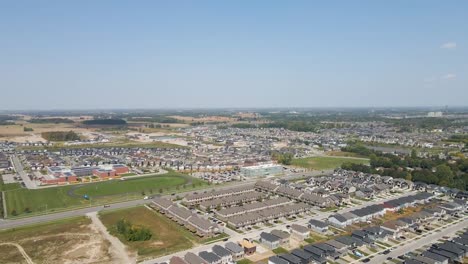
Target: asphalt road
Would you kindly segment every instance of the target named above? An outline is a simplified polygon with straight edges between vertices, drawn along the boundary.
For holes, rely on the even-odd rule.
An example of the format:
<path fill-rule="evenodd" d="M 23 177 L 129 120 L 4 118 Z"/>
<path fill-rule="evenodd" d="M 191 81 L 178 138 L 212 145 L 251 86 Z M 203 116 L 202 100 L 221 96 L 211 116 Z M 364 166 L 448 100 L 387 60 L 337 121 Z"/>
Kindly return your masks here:
<path fill-rule="evenodd" d="M 11 159 L 17 173 L 22 179 L 25 184 L 26 188 L 31 189 L 35 189 L 37 188 L 36 184 L 34 184 L 28 176 L 26 172 L 24 171 L 23 166 L 20 161 L 18 157 L 15 155 L 13 155 Z"/>

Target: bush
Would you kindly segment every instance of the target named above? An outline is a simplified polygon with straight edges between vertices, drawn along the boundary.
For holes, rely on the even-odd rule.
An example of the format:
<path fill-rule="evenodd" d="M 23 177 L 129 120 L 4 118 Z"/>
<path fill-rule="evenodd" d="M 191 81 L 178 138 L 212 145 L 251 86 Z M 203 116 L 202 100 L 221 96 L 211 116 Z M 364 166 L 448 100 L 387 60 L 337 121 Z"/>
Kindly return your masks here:
<path fill-rule="evenodd" d="M 134 226 L 128 221 L 124 219 L 120 219 L 117 223 L 116 226 L 117 232 L 122 235 L 128 241 L 146 241 L 150 239 L 151 239 L 152 235 L 151 230 L 145 227 Z"/>

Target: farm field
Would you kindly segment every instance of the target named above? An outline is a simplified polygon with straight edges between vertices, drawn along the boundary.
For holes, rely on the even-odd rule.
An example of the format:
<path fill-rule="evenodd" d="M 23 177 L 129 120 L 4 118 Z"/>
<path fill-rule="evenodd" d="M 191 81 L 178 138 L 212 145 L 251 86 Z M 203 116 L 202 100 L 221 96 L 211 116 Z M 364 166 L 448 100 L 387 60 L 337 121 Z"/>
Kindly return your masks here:
<path fill-rule="evenodd" d="M 111 234 L 119 238 L 123 243 L 127 245 L 130 250 L 136 252 L 139 260 L 151 257 L 155 257 L 167 254 L 173 252 L 191 248 L 194 244 L 198 242 L 198 238 L 188 231 L 171 220 L 162 215 L 143 206 L 133 208 L 114 211 L 100 212 L 100 218 L 103 223 Z M 130 242 L 125 240 L 116 230 L 116 224 L 120 219 L 124 219 L 130 222 L 134 225 L 149 228 L 152 232 L 152 238 L 147 241 L 136 241 Z"/>
<path fill-rule="evenodd" d="M 8 217 L 13 217 L 23 215 L 51 212 L 88 206 L 92 206 L 134 199 L 140 199 L 143 195 L 159 194 L 161 190 L 164 193 L 182 191 L 201 187 L 208 183 L 201 180 L 193 178 L 189 176 L 175 172 L 169 172 L 165 174 L 132 179 L 120 180 L 115 180 L 79 185 L 73 185 L 32 190 L 23 188 L 7 191 L 5 192 L 6 198 Z M 83 197 L 85 194 L 89 196 L 89 200 Z"/>
<path fill-rule="evenodd" d="M 370 164 L 368 159 L 349 157 L 312 157 L 310 158 L 293 159 L 292 165 L 309 169 L 317 170 L 321 170 L 334 169 L 340 167 L 344 163 L 348 162 L 352 163 L 365 164 Z"/>
<path fill-rule="evenodd" d="M 90 224 L 90 220 L 85 217 L 78 217 L 49 223 L 0 231 L 0 263 L 27 263 L 24 256 L 20 252 L 18 247 L 22 248 L 30 259 L 35 263 L 114 263 L 116 260 L 109 253 L 109 244 Z"/>

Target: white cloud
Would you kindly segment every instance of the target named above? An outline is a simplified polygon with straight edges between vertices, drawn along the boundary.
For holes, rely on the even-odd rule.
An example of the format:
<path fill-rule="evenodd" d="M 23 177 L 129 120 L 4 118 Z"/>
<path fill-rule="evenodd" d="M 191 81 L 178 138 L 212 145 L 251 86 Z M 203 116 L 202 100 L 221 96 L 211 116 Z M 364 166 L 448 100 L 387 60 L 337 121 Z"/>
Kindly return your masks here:
<path fill-rule="evenodd" d="M 450 73 L 447 74 L 443 76 L 442 75 L 442 79 L 447 80 L 452 80 L 456 78 L 456 74 Z"/>
<path fill-rule="evenodd" d="M 449 42 L 442 44 L 440 47 L 440 48 L 445 49 L 455 49 L 457 47 L 457 43 L 453 42 Z"/>

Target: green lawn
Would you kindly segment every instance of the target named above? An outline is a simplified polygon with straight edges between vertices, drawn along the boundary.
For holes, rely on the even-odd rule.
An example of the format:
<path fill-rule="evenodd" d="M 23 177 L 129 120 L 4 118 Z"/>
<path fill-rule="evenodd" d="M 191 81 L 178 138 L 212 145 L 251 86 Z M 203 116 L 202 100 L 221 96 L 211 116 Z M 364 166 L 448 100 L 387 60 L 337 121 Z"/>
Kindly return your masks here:
<path fill-rule="evenodd" d="M 112 234 L 117 237 L 133 251 L 137 252 L 139 260 L 145 259 L 149 257 L 155 257 L 172 253 L 178 251 L 191 248 L 194 244 L 199 242 L 201 240 L 190 232 L 165 216 L 141 206 L 141 207 L 132 208 L 114 211 L 102 212 L 100 214 L 100 219 L 110 232 Z M 133 242 L 125 240 L 121 235 L 116 232 L 116 222 L 121 219 L 126 219 L 136 226 L 143 226 L 150 229 L 152 232 L 152 238 L 147 241 L 137 241 Z"/>
<path fill-rule="evenodd" d="M 238 261 L 237 260 L 237 264 L 250 264 L 255 263 L 250 260 L 248 259 L 243 259 Z"/>
<path fill-rule="evenodd" d="M 139 175 L 135 173 L 126 173 L 125 174 L 121 174 L 118 176 L 124 177 L 135 176 Z"/>
<path fill-rule="evenodd" d="M 5 184 L 1 182 L 0 183 L 0 191 L 8 191 L 22 188 L 20 184 L 18 183 L 13 183 Z"/>
<path fill-rule="evenodd" d="M 369 164 L 369 159 L 356 158 L 348 157 L 350 158 L 338 157 L 311 157 L 309 158 L 292 159 L 292 165 L 309 169 L 320 170 L 334 169 L 340 167 L 344 163 L 348 162 L 353 163 L 365 164 Z"/>
<path fill-rule="evenodd" d="M 274 252 L 272 253 L 278 254 L 289 253 L 287 249 L 286 251 L 286 249 L 282 247 L 277 247 L 279 248 L 276 248 L 272 250 Z"/>
<path fill-rule="evenodd" d="M 164 193 L 173 192 L 184 191 L 205 186 L 206 182 L 175 172 L 169 172 L 165 174 L 152 177 L 148 177 L 123 180 L 116 180 L 80 185 L 73 185 L 32 190 L 22 188 L 5 192 L 8 212 L 8 217 L 14 217 L 11 211 L 15 210 L 17 215 L 27 215 L 26 210 L 27 208 L 32 212 L 28 214 L 42 213 L 49 212 L 72 209 L 86 206 L 97 205 L 141 198 L 144 191 L 145 195 L 158 194 L 161 189 Z M 87 200 L 82 197 L 86 193 L 91 199 Z M 181 186 L 191 181 L 193 183 L 187 186 Z"/>

